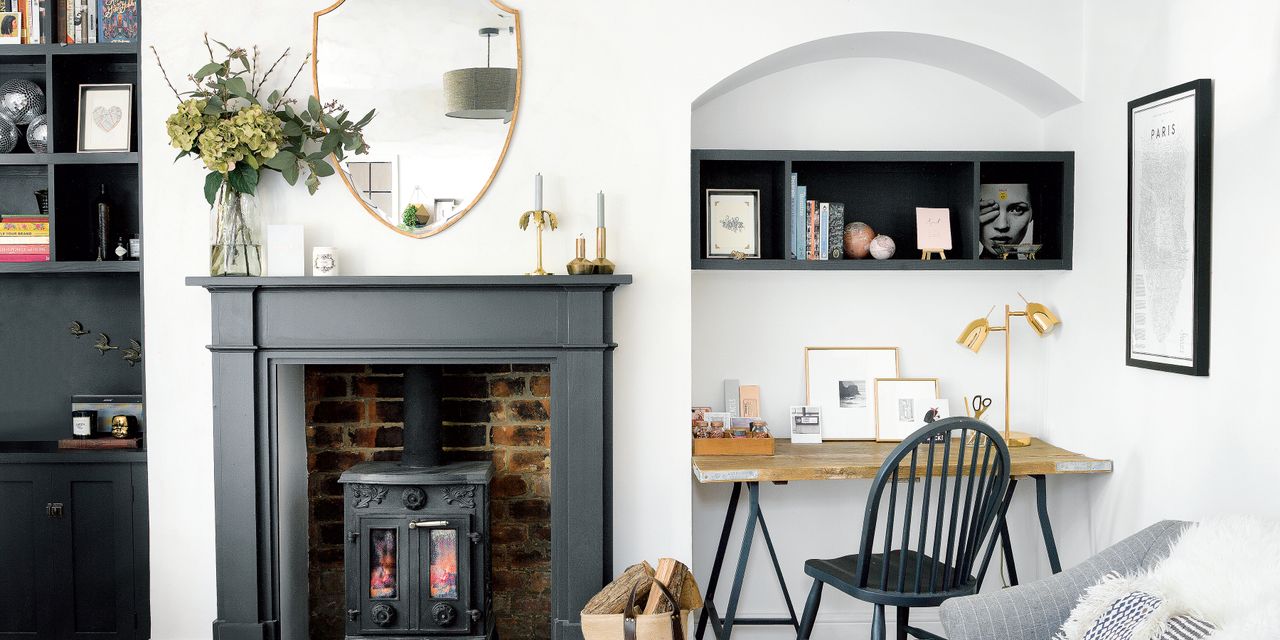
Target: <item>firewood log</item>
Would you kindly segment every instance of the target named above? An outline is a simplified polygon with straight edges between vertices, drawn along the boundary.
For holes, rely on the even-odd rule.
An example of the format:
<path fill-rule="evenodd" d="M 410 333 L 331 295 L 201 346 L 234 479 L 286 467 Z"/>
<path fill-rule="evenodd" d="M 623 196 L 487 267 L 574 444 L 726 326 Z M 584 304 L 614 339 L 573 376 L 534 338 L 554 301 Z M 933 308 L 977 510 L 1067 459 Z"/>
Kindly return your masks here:
<path fill-rule="evenodd" d="M 674 597 L 679 598 L 682 592 L 686 574 L 690 571 L 683 563 L 671 558 L 660 558 L 654 579 L 664 585 Z M 669 613 L 680 604 L 670 602 L 664 595 L 661 589 L 650 588 L 649 597 L 644 613 L 649 614 Z"/>
<path fill-rule="evenodd" d="M 636 589 L 636 597 L 638 602 L 645 602 L 655 573 L 654 568 L 645 561 L 629 567 L 616 579 L 607 585 L 590 600 L 582 610 L 582 614 L 620 614 L 624 612 L 627 599 L 631 596 L 632 588 L 639 585 Z"/>

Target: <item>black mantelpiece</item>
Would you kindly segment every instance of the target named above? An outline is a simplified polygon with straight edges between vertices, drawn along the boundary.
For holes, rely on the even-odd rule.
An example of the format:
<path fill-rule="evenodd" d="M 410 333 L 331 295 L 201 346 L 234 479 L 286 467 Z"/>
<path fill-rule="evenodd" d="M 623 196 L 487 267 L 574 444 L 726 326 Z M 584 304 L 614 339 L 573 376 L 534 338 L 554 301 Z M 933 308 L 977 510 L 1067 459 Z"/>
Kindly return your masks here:
<path fill-rule="evenodd" d="M 537 363 L 550 365 L 552 441 L 552 612 L 553 638 L 581 638 L 577 610 L 611 577 L 612 539 L 611 471 L 612 387 L 612 292 L 631 281 L 630 275 L 608 276 L 488 276 L 280 278 L 188 278 L 187 284 L 208 288 L 212 298 L 213 401 L 218 618 L 212 626 L 215 640 L 276 640 L 281 616 L 277 456 L 275 379 L 278 366 L 314 364 L 440 364 Z"/>

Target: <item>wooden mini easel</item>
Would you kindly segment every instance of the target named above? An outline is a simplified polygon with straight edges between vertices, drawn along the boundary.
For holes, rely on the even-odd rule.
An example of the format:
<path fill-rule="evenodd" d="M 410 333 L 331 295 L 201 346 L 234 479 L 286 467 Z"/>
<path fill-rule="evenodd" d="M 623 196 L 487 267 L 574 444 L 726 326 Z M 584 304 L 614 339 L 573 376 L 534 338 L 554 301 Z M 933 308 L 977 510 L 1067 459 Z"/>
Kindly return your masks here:
<path fill-rule="evenodd" d="M 921 249 L 922 253 L 921 260 L 932 260 L 932 254 L 938 254 L 941 260 L 946 260 L 947 258 L 944 250 L 940 249 Z"/>

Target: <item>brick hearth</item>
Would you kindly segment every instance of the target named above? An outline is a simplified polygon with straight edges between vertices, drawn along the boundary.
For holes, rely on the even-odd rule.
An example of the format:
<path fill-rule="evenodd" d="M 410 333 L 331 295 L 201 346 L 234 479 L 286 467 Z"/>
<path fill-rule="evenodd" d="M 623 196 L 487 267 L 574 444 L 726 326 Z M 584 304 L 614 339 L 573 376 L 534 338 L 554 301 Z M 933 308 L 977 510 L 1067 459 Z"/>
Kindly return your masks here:
<path fill-rule="evenodd" d="M 542 365 L 483 365 L 444 368 L 443 437 L 447 461 L 494 460 L 495 475 L 492 487 L 492 538 L 494 601 L 500 635 L 505 640 L 540 640 L 550 637 L 550 382 L 549 367 Z M 402 370 L 392 366 L 307 365 L 306 372 L 307 443 L 310 496 L 310 635 L 313 640 L 342 639 L 345 606 L 343 567 L 342 491 L 337 479 L 342 472 L 360 461 L 399 459 L 402 442 Z"/>

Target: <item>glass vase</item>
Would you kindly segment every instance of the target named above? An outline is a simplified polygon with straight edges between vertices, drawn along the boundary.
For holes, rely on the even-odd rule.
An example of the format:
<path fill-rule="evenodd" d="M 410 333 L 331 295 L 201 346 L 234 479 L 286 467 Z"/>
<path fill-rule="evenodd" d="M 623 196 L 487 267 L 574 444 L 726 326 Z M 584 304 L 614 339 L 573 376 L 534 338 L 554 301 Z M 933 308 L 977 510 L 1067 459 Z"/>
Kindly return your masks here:
<path fill-rule="evenodd" d="M 262 276 L 262 233 L 260 211 L 260 202 L 257 196 L 234 192 L 225 181 L 218 190 L 210 215 L 210 276 Z"/>

